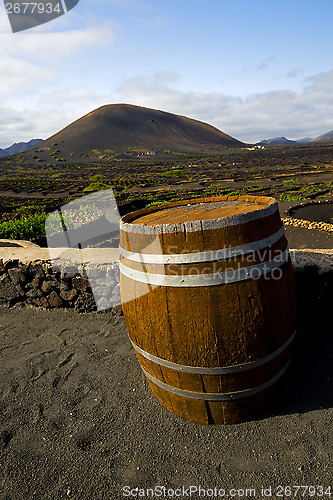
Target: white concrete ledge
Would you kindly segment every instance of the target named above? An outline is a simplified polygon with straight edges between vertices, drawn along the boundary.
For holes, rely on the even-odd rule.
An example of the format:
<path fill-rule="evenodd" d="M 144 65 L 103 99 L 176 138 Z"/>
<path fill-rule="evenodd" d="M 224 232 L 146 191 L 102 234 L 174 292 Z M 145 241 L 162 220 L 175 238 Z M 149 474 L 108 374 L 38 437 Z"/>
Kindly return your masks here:
<path fill-rule="evenodd" d="M 89 248 L 81 250 L 64 248 L 51 249 L 38 247 L 32 248 L 0 247 L 0 258 L 3 262 L 16 259 L 25 264 L 38 261 L 46 261 L 52 259 L 61 260 L 64 264 L 75 265 L 82 262 L 99 265 L 108 264 L 118 261 L 119 257 L 119 252 L 118 248 Z"/>
<path fill-rule="evenodd" d="M 66 265 L 81 265 L 82 261 L 87 264 L 99 266 L 105 265 L 119 261 L 119 248 L 88 248 L 81 250 L 76 249 L 60 248 L 51 249 L 39 247 L 30 242 L 5 240 L 0 240 L 0 258 L 3 262 L 16 259 L 25 264 L 38 261 L 48 261 L 50 258 L 59 260 Z M 290 252 L 293 264 L 295 269 L 299 269 L 308 265 L 316 265 L 321 270 L 333 270 L 333 249 L 291 249 Z M 21 245 L 17 247 L 4 246 L 6 242 Z"/>

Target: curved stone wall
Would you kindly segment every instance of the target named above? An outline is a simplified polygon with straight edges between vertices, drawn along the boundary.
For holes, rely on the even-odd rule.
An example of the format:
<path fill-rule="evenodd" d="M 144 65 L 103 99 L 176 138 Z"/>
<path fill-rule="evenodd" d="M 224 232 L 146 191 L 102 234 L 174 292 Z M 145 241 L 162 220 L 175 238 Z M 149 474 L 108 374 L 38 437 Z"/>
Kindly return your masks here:
<path fill-rule="evenodd" d="M 77 272 L 71 272 L 70 268 L 65 271 L 58 271 L 53 268 L 50 260 L 38 260 L 30 262 L 25 262 L 19 259 L 10 258 L 5 261 L 0 258 L 0 305 L 12 306 L 18 303 L 24 303 L 30 306 L 48 308 L 56 308 L 69 307 L 81 312 L 89 312 L 97 310 L 89 280 Z M 323 286 L 332 288 L 333 262 L 333 250 L 291 250 L 291 256 L 296 274 L 311 272 L 316 269 L 316 275 L 325 274 Z M 121 311 L 121 305 L 112 308 L 116 311 Z"/>

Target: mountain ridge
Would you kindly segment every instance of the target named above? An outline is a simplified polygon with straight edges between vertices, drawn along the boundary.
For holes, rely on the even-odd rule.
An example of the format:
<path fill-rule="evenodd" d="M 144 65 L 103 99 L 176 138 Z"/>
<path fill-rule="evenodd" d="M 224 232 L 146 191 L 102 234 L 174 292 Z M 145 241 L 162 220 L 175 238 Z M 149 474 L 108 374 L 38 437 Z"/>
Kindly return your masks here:
<path fill-rule="evenodd" d="M 31 139 L 30 141 L 26 142 L 21 142 L 15 143 L 8 147 L 4 149 L 0 148 L 0 158 L 7 156 L 13 153 L 15 154 L 21 152 L 22 152 L 30 148 L 34 147 L 40 143 L 43 142 L 43 139 Z"/>
<path fill-rule="evenodd" d="M 257 145 L 265 146 L 282 145 L 295 144 L 298 142 L 296 141 L 290 140 L 283 136 L 279 137 L 278 137 L 267 139 L 262 140 L 259 142 L 255 144 Z"/>
<path fill-rule="evenodd" d="M 312 142 L 321 141 L 331 139 L 333 139 L 333 130 L 330 131 L 315 138 Z"/>
<path fill-rule="evenodd" d="M 144 149 L 154 151 L 158 149 L 173 149 L 185 151 L 197 150 L 221 146 L 242 147 L 244 144 L 209 124 L 183 116 L 162 111 L 128 104 L 110 104 L 99 107 L 70 124 L 55 134 L 43 141 L 42 147 L 51 149 L 52 145 L 61 143 L 61 149 L 68 153 L 79 150 L 82 154 L 96 149 L 103 150 L 125 151 L 129 149 Z"/>

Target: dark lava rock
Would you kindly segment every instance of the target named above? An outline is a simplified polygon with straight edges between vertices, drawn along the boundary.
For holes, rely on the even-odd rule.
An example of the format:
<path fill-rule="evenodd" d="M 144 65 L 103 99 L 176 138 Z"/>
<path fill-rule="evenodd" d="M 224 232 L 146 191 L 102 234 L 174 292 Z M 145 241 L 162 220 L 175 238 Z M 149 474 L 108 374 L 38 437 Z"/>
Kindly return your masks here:
<path fill-rule="evenodd" d="M 50 293 L 52 291 L 53 287 L 53 283 L 50 281 L 44 281 L 41 287 L 42 291 L 45 293 Z"/>
<path fill-rule="evenodd" d="M 25 296 L 25 292 L 23 288 L 20 284 L 17 284 L 15 287 L 18 293 L 21 297 L 24 297 Z"/>
<path fill-rule="evenodd" d="M 86 291 L 89 287 L 90 289 L 89 281 L 85 278 L 77 276 L 73 278 L 72 283 L 74 288 L 81 291 Z"/>
<path fill-rule="evenodd" d="M 42 266 L 40 264 L 36 265 L 34 264 L 30 266 L 30 269 L 33 273 L 36 278 L 43 278 L 45 277 L 45 273 Z"/>
<path fill-rule="evenodd" d="M 12 268 L 8 270 L 8 274 L 10 278 L 14 285 L 18 285 L 20 283 L 24 283 L 25 281 L 25 277 L 21 269 L 19 268 Z"/>
<path fill-rule="evenodd" d="M 35 298 L 42 297 L 42 291 L 38 288 L 33 288 L 27 292 L 26 295 L 29 298 Z"/>
<path fill-rule="evenodd" d="M 10 301 L 10 302 L 18 298 L 19 296 L 18 292 L 15 287 L 11 280 L 7 274 L 4 274 L 0 279 L 0 299 L 2 299 L 6 301 Z"/>
<path fill-rule="evenodd" d="M 61 290 L 60 295 L 61 298 L 66 301 L 72 301 L 77 295 L 77 294 L 76 290 L 72 290 L 74 289 L 70 290 Z"/>
<path fill-rule="evenodd" d="M 60 284 L 59 289 L 62 291 L 67 291 L 71 289 L 71 280 L 63 278 L 60 280 Z"/>
<path fill-rule="evenodd" d="M 63 302 L 62 298 L 58 295 L 56 291 L 52 291 L 50 294 L 49 299 L 49 305 L 52 307 L 62 307 L 63 303 Z"/>
<path fill-rule="evenodd" d="M 92 294 L 91 294 L 87 292 L 83 292 L 78 298 L 74 304 L 74 308 L 79 312 L 87 312 L 96 311 L 96 306 Z"/>
<path fill-rule="evenodd" d="M 32 287 L 35 288 L 39 288 L 41 284 L 41 279 L 37 277 L 34 277 L 31 283 Z"/>
<path fill-rule="evenodd" d="M 48 301 L 46 297 L 42 297 L 34 299 L 31 301 L 34 306 L 46 308 L 50 306 L 49 305 Z"/>
<path fill-rule="evenodd" d="M 9 269 L 18 267 L 19 263 L 19 260 L 17 259 L 13 260 L 10 260 L 4 263 L 4 269 L 7 270 Z"/>
<path fill-rule="evenodd" d="M 31 306 L 39 307 L 43 307 L 45 308 L 49 307 L 48 302 L 46 297 L 41 297 L 37 298 L 27 298 L 26 303 Z"/>
<path fill-rule="evenodd" d="M 68 279 L 70 280 L 74 278 L 77 273 L 73 272 L 65 272 L 64 277 L 64 279 Z"/>

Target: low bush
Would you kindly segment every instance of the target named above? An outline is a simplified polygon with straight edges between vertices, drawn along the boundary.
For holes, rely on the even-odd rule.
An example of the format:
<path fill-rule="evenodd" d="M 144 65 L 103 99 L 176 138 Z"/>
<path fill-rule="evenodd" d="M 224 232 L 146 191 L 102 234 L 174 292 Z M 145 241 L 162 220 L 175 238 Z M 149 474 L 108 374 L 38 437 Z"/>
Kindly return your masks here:
<path fill-rule="evenodd" d="M 157 201 L 150 203 L 145 206 L 145 208 L 149 208 L 149 207 L 162 205 L 166 203 L 168 203 L 168 201 Z"/>
<path fill-rule="evenodd" d="M 46 242 L 45 222 L 48 218 L 48 230 L 50 234 L 61 231 L 66 226 L 67 230 L 74 227 L 72 219 L 69 214 L 66 217 L 66 225 L 64 222 L 63 216 L 57 212 L 53 214 L 46 213 L 44 210 L 46 206 L 30 205 L 18 208 L 16 211 L 18 218 L 0 223 L 0 239 L 25 240 L 45 244 Z"/>
<path fill-rule="evenodd" d="M 100 191 L 105 189 L 109 189 L 111 187 L 110 184 L 107 184 L 100 181 L 93 181 L 82 191 L 87 192 L 93 192 Z"/>
<path fill-rule="evenodd" d="M 94 182 L 101 181 L 104 177 L 104 175 L 98 174 L 91 176 L 89 180 L 91 181 L 89 182 Z"/>
<path fill-rule="evenodd" d="M 45 212 L 41 212 L 33 215 L 27 216 L 23 216 L 19 219 L 17 219 L 0 223 L 0 238 L 19 240 L 26 240 L 30 241 L 35 240 L 39 240 L 45 237 L 45 222 L 48 216 Z"/>
<path fill-rule="evenodd" d="M 184 174 L 182 170 L 178 169 L 171 169 L 171 170 L 164 172 L 160 175 L 164 176 L 168 176 L 173 177 L 173 176 L 178 177 L 185 175 Z"/>

